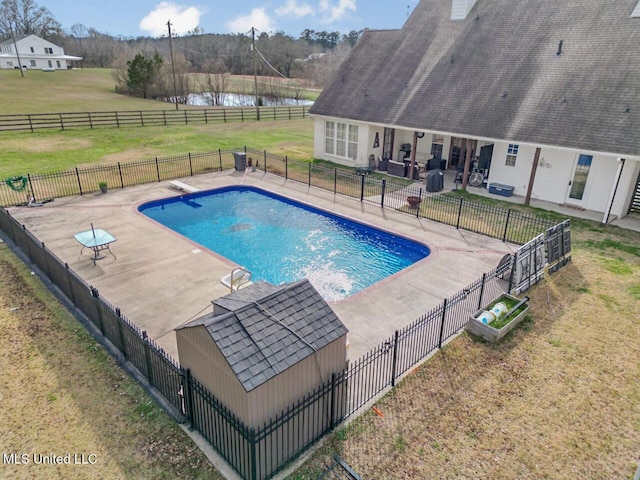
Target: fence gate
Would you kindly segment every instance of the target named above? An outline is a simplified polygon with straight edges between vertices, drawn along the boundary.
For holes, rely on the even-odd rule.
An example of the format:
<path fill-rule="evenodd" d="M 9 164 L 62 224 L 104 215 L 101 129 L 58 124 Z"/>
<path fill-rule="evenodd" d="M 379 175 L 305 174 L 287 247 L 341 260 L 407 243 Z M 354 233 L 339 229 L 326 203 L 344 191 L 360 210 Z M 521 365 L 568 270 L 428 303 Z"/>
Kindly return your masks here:
<path fill-rule="evenodd" d="M 571 243 L 570 220 L 567 220 L 547 230 L 545 234 L 545 238 L 547 255 L 547 262 L 549 266 L 549 273 L 553 273 L 568 263 L 571 259 Z"/>
<path fill-rule="evenodd" d="M 631 214 L 640 214 L 640 175 L 639 175 L 634 196 L 631 203 L 630 208 L 628 213 Z"/>
<path fill-rule="evenodd" d="M 511 285 L 511 291 L 515 291 L 515 293 L 519 293 L 528 289 L 533 285 L 539 282 L 544 277 L 544 268 L 546 264 L 545 245 L 545 235 L 541 234 L 526 244 L 519 248 L 514 257 L 514 266 L 512 270 Z"/>

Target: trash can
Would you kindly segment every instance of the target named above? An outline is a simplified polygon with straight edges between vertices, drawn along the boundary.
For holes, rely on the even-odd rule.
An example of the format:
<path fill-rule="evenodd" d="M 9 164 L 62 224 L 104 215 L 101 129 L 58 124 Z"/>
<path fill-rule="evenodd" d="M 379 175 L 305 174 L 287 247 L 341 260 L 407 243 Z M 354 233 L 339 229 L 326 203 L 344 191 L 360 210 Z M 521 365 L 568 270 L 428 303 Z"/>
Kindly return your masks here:
<path fill-rule="evenodd" d="M 437 192 L 441 191 L 444 187 L 444 175 L 442 170 L 438 169 L 435 169 L 428 172 L 426 176 L 426 192 Z"/>
<path fill-rule="evenodd" d="M 246 170 L 246 153 L 244 152 L 234 152 L 234 156 L 235 170 L 238 171 L 242 171 Z"/>

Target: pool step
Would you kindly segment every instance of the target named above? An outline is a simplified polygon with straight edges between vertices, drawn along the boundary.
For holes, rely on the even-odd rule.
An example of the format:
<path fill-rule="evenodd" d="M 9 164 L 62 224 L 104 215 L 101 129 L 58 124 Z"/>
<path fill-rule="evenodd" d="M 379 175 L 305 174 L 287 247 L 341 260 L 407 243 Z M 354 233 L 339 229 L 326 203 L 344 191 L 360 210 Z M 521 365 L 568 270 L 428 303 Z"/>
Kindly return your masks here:
<path fill-rule="evenodd" d="M 222 284 L 229 288 L 231 292 L 236 291 L 243 287 L 252 284 L 251 280 L 252 276 L 251 272 L 243 267 L 235 267 L 231 273 L 225 276 L 220 280 Z"/>

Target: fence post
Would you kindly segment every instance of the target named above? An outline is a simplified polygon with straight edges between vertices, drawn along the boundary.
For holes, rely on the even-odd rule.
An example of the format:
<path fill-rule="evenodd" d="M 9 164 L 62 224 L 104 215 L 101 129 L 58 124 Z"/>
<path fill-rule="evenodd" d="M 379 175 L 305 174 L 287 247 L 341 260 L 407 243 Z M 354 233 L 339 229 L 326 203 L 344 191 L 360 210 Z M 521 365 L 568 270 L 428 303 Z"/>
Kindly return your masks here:
<path fill-rule="evenodd" d="M 486 273 L 483 273 L 482 281 L 479 298 L 477 310 L 481 310 L 479 309 L 482 308 L 482 302 L 483 294 L 485 286 L 486 278 Z"/>
<path fill-rule="evenodd" d="M 335 425 L 335 397 L 336 379 L 336 375 L 334 371 L 331 378 L 331 391 L 330 408 L 330 412 L 329 419 L 330 417 L 330 422 L 329 426 L 330 430 L 333 430 Z"/>
<path fill-rule="evenodd" d="M 416 218 L 419 218 L 420 208 L 422 197 L 422 188 L 420 188 L 419 191 L 419 197 L 418 195 L 419 201 L 418 206 L 416 210 Z"/>
<path fill-rule="evenodd" d="M 31 132 L 33 133 L 34 131 L 31 115 L 28 115 L 28 119 L 30 127 Z"/>
<path fill-rule="evenodd" d="M 193 404 L 192 381 L 191 376 L 190 369 L 181 369 L 181 380 L 183 384 L 183 394 L 186 399 L 186 404 L 185 413 L 189 422 L 189 430 L 193 431 L 195 429 L 193 419 L 194 419 L 193 408 Z"/>
<path fill-rule="evenodd" d="M 308 165 L 308 186 L 311 186 L 311 162 L 309 162 Z"/>
<path fill-rule="evenodd" d="M 337 192 L 337 168 L 334 168 L 334 196 Z"/>
<path fill-rule="evenodd" d="M 93 129 L 92 119 L 91 114 L 91 112 L 87 112 L 90 125 L 90 128 Z"/>
<path fill-rule="evenodd" d="M 267 154 L 266 150 L 263 150 L 263 155 L 264 169 L 264 173 L 268 172 L 267 171 Z M 246 150 L 246 147 L 245 148 Z"/>
<path fill-rule="evenodd" d="M 361 188 L 360 197 L 360 201 L 363 202 L 364 196 L 365 179 L 365 175 L 361 175 Z"/>
<path fill-rule="evenodd" d="M 285 180 L 288 180 L 288 157 L 289 156 L 285 155 Z"/>
<path fill-rule="evenodd" d="M 118 128 L 120 127 L 119 122 L 118 112 L 117 111 L 115 112 L 116 124 Z"/>
<path fill-rule="evenodd" d="M 391 382 L 391 386 L 394 387 L 395 383 L 397 368 L 398 345 L 399 332 L 396 329 L 394 336 L 394 340 L 392 365 Z"/>
<path fill-rule="evenodd" d="M 208 124 L 207 110 L 205 108 L 204 113 L 205 124 Z"/>
<path fill-rule="evenodd" d="M 288 110 L 288 119 L 291 120 L 291 108 L 289 105 Z"/>
<path fill-rule="evenodd" d="M 511 208 L 509 208 L 507 214 L 503 236 L 502 241 L 505 242 L 506 240 L 507 233 L 510 217 L 511 212 Z"/>
<path fill-rule="evenodd" d="M 517 267 L 517 263 L 518 257 L 517 252 L 513 255 L 512 260 L 511 272 L 509 278 L 509 283 L 507 293 L 511 293 L 513 287 L 513 283 L 515 272 Z"/>
<path fill-rule="evenodd" d="M 60 112 L 58 115 L 59 117 L 61 130 L 64 131 L 64 124 L 63 120 L 62 115 Z"/>
<path fill-rule="evenodd" d="M 250 431 L 251 455 L 251 480 L 258 480 L 257 450 L 257 446 L 256 433 L 254 428 L 251 428 Z"/>
<path fill-rule="evenodd" d="M 187 110 L 184 110 L 185 122 L 186 125 L 188 125 L 188 121 Z"/>
<path fill-rule="evenodd" d="M 27 178 L 30 190 L 31 190 L 32 196 L 34 201 L 36 201 L 36 194 L 34 189 L 33 186 L 30 174 L 27 174 Z"/>
<path fill-rule="evenodd" d="M 162 111 L 163 115 L 163 122 L 165 126 L 167 125 L 166 112 L 165 110 Z"/>
<path fill-rule="evenodd" d="M 117 163 L 119 175 L 121 182 L 121 188 L 124 188 L 124 185 L 122 171 L 120 162 Z"/>
<path fill-rule="evenodd" d="M 125 359 L 127 359 L 128 358 L 127 351 L 124 334 L 122 325 L 123 321 L 121 314 L 120 308 L 116 307 L 115 312 L 118 318 L 118 322 L 117 322 L 119 337 L 121 345 L 121 351 Z"/>
<path fill-rule="evenodd" d="M 79 189 L 80 196 L 81 195 L 83 195 L 83 192 L 81 184 L 81 180 L 79 175 L 79 171 L 77 167 L 75 169 L 76 173 L 77 181 Z"/>
<path fill-rule="evenodd" d="M 227 123 L 226 113 L 226 109 L 223 108 L 223 122 L 226 123 Z"/>
<path fill-rule="evenodd" d="M 148 340 L 148 335 L 145 329 L 142 333 L 142 337 L 144 345 L 145 360 L 147 371 L 147 378 L 151 384 L 151 385 L 155 386 L 153 379 L 153 373 L 150 354 L 150 346 Z"/>
<path fill-rule="evenodd" d="M 160 175 L 158 161 L 158 157 L 155 157 L 155 163 L 157 175 L 158 182 L 160 182 Z"/>
<path fill-rule="evenodd" d="M 105 336 L 105 329 L 104 324 L 103 313 L 101 304 L 99 300 L 99 293 L 97 289 L 92 286 L 90 288 L 93 299 L 94 297 L 94 302 L 97 310 L 99 322 L 99 328 L 103 336 Z"/>
<path fill-rule="evenodd" d="M 190 176 L 193 176 L 192 159 L 191 154 L 189 151 L 188 153 L 189 166 L 190 172 Z"/>
<path fill-rule="evenodd" d="M 386 178 L 383 178 L 382 180 L 381 199 L 381 207 L 384 208 L 384 204 L 386 185 Z"/>
<path fill-rule="evenodd" d="M 447 304 L 447 300 L 445 297 L 443 304 L 443 309 L 441 323 L 441 324 L 438 347 L 440 350 L 442 347 L 443 338 L 444 332 L 444 327 L 446 316 Z"/>
<path fill-rule="evenodd" d="M 221 150 L 220 148 L 218 152 L 219 154 L 219 169 L 221 172 L 223 168 L 222 165 L 222 157 Z"/>
<path fill-rule="evenodd" d="M 460 197 L 459 207 L 458 212 L 458 216 L 456 225 L 456 229 L 459 229 L 461 215 L 464 198 L 462 197 Z"/>

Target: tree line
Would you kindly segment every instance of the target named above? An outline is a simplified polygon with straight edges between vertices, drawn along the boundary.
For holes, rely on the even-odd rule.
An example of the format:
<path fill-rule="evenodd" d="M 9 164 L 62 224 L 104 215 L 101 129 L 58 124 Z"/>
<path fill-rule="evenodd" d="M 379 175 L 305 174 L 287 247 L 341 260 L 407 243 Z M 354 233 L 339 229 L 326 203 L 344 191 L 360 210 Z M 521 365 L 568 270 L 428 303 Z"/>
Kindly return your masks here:
<path fill-rule="evenodd" d="M 11 38 L 12 33 L 17 36 L 35 34 L 63 47 L 66 53 L 83 57 L 83 67 L 113 68 L 120 71 L 128 69 L 128 64 L 140 54 L 146 59 L 154 59 L 157 54 L 165 66 L 170 63 L 170 49 L 168 36 L 159 38 L 143 37 L 130 38 L 110 35 L 79 23 L 65 31 L 49 10 L 36 4 L 34 0 L 3 0 L 0 4 L 0 36 L 5 39 Z M 342 60 L 357 41 L 362 32 L 352 31 L 347 34 L 306 29 L 296 38 L 281 32 L 271 33 L 262 32 L 254 41 L 258 57 L 257 70 L 258 76 L 279 76 L 306 79 L 321 87 L 325 85 Z M 173 38 L 174 62 L 180 72 L 241 75 L 253 75 L 253 62 L 252 39 L 248 34 L 206 34 L 198 28 L 186 35 Z M 156 70 L 161 71 L 162 67 L 156 64 Z"/>

